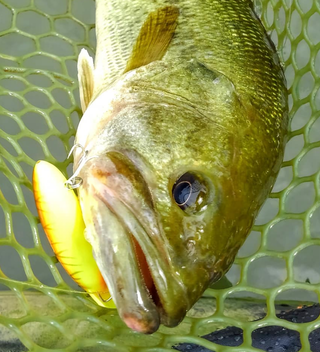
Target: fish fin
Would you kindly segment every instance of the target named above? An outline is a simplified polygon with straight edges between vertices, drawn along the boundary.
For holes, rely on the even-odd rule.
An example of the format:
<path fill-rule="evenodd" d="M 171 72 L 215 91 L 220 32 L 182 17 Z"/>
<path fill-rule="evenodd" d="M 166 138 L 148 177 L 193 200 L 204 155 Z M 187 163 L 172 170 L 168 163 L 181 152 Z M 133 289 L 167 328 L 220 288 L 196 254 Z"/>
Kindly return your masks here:
<path fill-rule="evenodd" d="M 226 276 L 223 276 L 222 278 L 215 282 L 210 284 L 209 287 L 209 288 L 214 289 L 216 290 L 229 288 L 233 286 L 231 282 L 230 282 Z"/>
<path fill-rule="evenodd" d="M 127 72 L 131 70 L 148 64 L 151 62 L 162 59 L 172 39 L 176 28 L 179 11 L 177 7 L 171 6 L 167 6 L 149 14 L 141 29 L 124 72 Z"/>
<path fill-rule="evenodd" d="M 86 49 L 82 49 L 79 55 L 78 62 L 78 77 L 79 85 L 80 97 L 81 107 L 84 114 L 92 98 L 94 85 L 94 69 L 93 60 Z"/>

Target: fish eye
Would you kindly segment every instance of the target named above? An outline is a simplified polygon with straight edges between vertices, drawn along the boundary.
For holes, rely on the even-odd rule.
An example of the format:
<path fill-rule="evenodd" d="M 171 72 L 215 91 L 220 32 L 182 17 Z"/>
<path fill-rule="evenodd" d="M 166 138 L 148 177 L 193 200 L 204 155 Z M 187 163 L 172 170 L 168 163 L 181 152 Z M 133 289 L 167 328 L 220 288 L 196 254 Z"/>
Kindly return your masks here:
<path fill-rule="evenodd" d="M 183 210 L 187 212 L 197 212 L 201 210 L 204 206 L 206 204 L 207 194 L 208 193 L 206 181 L 198 174 L 191 172 L 187 172 L 178 179 L 173 186 L 172 190 L 172 194 L 176 204 Z"/>

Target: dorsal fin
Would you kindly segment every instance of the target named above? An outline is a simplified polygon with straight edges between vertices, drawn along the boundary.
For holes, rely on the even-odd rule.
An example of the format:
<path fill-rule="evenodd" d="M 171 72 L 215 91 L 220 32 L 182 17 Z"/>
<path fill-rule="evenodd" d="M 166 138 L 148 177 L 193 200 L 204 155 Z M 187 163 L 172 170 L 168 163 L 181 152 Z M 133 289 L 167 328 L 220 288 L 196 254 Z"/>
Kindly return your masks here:
<path fill-rule="evenodd" d="M 83 112 L 84 113 L 88 106 L 91 100 L 93 94 L 94 84 L 94 77 L 93 73 L 94 69 L 93 60 L 90 56 L 86 49 L 82 49 L 79 55 L 77 69 L 78 67 L 78 75 L 79 87 L 81 107 Z"/>
<path fill-rule="evenodd" d="M 162 59 L 170 43 L 176 29 L 179 12 L 178 8 L 173 6 L 167 6 L 149 14 L 141 29 L 124 72 L 127 72 L 133 69 L 146 65 L 151 62 Z"/>

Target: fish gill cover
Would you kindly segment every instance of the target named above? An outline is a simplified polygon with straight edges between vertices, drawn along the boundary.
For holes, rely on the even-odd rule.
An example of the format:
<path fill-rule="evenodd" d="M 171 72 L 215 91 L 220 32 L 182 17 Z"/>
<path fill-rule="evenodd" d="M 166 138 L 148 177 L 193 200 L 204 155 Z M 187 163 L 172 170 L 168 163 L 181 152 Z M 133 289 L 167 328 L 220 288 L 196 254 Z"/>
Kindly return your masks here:
<path fill-rule="evenodd" d="M 71 160 L 67 159 L 81 114 L 76 69 L 76 62 L 80 49 L 85 47 L 92 56 L 95 50 L 94 1 L 87 0 L 0 0 L 0 211 L 0 283 L 2 288 L 0 303 L 0 350 L 21 350 L 40 351 L 54 349 L 70 351 L 170 351 L 172 346 L 181 343 L 195 344 L 217 351 L 233 351 L 232 347 L 223 347 L 224 339 L 215 339 L 215 344 L 202 337 L 225 327 L 235 327 L 244 333 L 235 337 L 236 345 L 249 352 L 264 349 L 252 342 L 262 326 L 278 326 L 293 332 L 299 332 L 302 351 L 317 350 L 312 341 L 318 327 L 319 311 L 314 312 L 303 326 L 298 320 L 278 311 L 288 309 L 278 304 L 286 303 L 290 309 L 319 302 L 320 264 L 320 112 L 320 53 L 320 6 L 317 0 L 256 1 L 256 9 L 278 50 L 284 65 L 289 88 L 290 132 L 283 164 L 275 186 L 259 215 L 252 231 L 227 276 L 233 287 L 217 290 L 209 289 L 179 326 L 173 329 L 161 327 L 157 333 L 147 337 L 133 332 L 122 323 L 115 310 L 106 310 L 96 306 L 70 279 L 55 258 L 39 223 L 32 193 L 32 168 L 37 160 L 44 159 L 52 163 L 65 173 L 71 173 Z M 281 339 L 274 344 L 281 346 Z"/>

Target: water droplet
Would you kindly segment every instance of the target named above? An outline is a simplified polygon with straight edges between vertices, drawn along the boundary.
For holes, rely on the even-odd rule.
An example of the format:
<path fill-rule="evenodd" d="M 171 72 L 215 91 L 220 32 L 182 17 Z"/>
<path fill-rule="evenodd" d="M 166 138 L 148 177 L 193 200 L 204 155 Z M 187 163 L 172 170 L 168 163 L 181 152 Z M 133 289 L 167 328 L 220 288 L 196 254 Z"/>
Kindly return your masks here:
<path fill-rule="evenodd" d="M 295 317 L 291 319 L 293 323 L 297 323 L 297 317 L 296 319 Z"/>
<path fill-rule="evenodd" d="M 266 342 L 264 340 L 261 340 L 260 342 L 263 346 Z"/>
<path fill-rule="evenodd" d="M 266 351 L 267 352 L 273 352 L 273 347 L 269 347 Z"/>
<path fill-rule="evenodd" d="M 241 336 L 237 335 L 239 336 L 235 336 L 234 339 L 235 341 L 239 341 L 241 338 Z"/>
<path fill-rule="evenodd" d="M 277 340 L 275 343 L 275 346 L 278 346 L 279 344 L 279 342 Z"/>
<path fill-rule="evenodd" d="M 288 347 L 284 345 L 281 345 L 280 347 L 280 351 L 287 351 L 288 349 Z"/>
<path fill-rule="evenodd" d="M 218 340 L 223 340 L 224 338 L 224 336 L 220 336 L 219 335 Z"/>
<path fill-rule="evenodd" d="M 189 344 L 185 347 L 187 351 L 188 350 L 192 350 L 193 348 L 193 346 Z"/>

